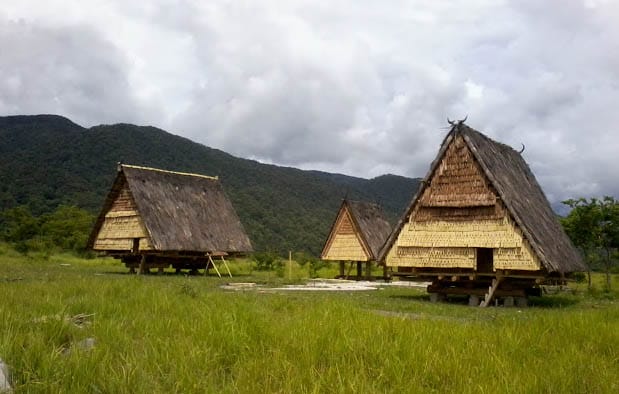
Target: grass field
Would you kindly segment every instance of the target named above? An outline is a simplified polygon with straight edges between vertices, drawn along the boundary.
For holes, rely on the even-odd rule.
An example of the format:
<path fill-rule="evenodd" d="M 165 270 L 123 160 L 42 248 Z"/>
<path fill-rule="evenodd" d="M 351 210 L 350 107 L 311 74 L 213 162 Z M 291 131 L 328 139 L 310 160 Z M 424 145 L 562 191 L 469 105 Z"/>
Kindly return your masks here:
<path fill-rule="evenodd" d="M 231 280 L 208 276 L 158 275 L 130 276 L 118 262 L 107 259 L 85 260 L 66 255 L 24 257 L 0 244 L 0 357 L 10 366 L 14 392 L 76 393 L 273 392 L 296 393 L 348 392 L 352 393 L 403 392 L 619 393 L 619 306 L 616 293 L 586 294 L 583 285 L 575 286 L 575 294 L 547 296 L 533 300 L 531 308 L 474 308 L 458 302 L 431 304 L 422 290 L 391 288 L 376 291 L 347 293 L 224 291 L 219 286 Z M 233 264 L 234 281 L 255 281 L 272 285 L 289 282 L 287 270 L 282 278 L 273 272 L 250 272 L 248 262 L 238 262 Z M 291 281 L 298 281 L 308 273 L 294 264 Z M 93 348 L 83 345 L 88 337 L 95 340 Z M 619 279 L 614 277 L 615 290 L 619 288 Z M 335 268 L 323 275 L 333 276 Z"/>

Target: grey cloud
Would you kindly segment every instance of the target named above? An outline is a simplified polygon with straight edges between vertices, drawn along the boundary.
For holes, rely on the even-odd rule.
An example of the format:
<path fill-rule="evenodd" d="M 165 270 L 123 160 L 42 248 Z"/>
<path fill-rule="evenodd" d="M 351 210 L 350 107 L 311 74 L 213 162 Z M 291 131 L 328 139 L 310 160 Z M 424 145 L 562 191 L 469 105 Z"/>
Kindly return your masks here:
<path fill-rule="evenodd" d="M 613 129 L 619 118 L 615 108 L 619 98 L 619 4 L 601 1 L 428 2 L 344 2 L 264 1 L 253 3 L 225 2 L 165 1 L 127 4 L 119 0 L 94 19 L 84 3 L 70 2 L 83 27 L 68 24 L 59 13 L 33 7 L 23 12 L 27 25 L 3 24 L 1 38 L 21 43 L 9 46 L 9 60 L 0 59 L 0 111 L 16 113 L 44 107 L 46 112 L 60 112 L 87 123 L 130 121 L 153 124 L 240 156 L 278 164 L 371 177 L 387 172 L 410 176 L 424 176 L 446 131 L 446 118 L 469 116 L 469 124 L 490 136 L 517 148 L 526 144 L 525 156 L 550 198 L 555 202 L 570 197 L 619 193 L 619 173 L 614 152 L 619 152 L 619 134 Z M 29 25 L 28 13 L 53 22 L 54 29 Z M 123 36 L 114 32 L 126 30 L 136 34 Z M 50 66 L 51 55 L 60 54 Z M 53 98 L 62 97 L 62 106 Z"/>
<path fill-rule="evenodd" d="M 71 117 L 74 121 L 89 124 L 96 120 L 100 122 L 114 122 L 142 120 L 145 119 L 134 115 L 139 112 L 131 97 L 131 89 L 125 75 L 127 65 L 122 55 L 111 45 L 86 26 L 56 27 L 46 27 L 32 24 L 26 21 L 9 21 L 0 19 L 0 40 L 3 44 L 0 50 L 0 112 L 5 114 L 56 113 Z"/>

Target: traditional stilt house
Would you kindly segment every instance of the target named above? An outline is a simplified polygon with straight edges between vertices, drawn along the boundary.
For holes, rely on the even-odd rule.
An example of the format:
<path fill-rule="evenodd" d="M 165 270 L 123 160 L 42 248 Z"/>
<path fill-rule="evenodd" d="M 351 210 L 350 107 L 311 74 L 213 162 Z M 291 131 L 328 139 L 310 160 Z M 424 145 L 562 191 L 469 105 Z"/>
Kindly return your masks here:
<path fill-rule="evenodd" d="M 459 121 L 454 124 L 443 142 L 439 152 L 420 188 L 381 251 L 380 258 L 393 274 L 432 282 L 428 289 L 434 299 L 441 298 L 448 294 L 467 294 L 472 304 L 488 305 L 495 297 L 503 299 L 506 305 L 526 302 L 526 296 L 538 292 L 540 283 L 561 282 L 572 272 L 585 270 L 580 256 L 564 232 L 542 190 L 521 154 L 510 147 L 492 140 Z"/>
<path fill-rule="evenodd" d="M 366 278 L 371 279 L 371 264 L 376 261 L 379 252 L 385 241 L 391 232 L 391 226 L 384 216 L 381 208 L 375 204 L 344 199 L 339 210 L 321 254 L 322 260 L 339 261 L 340 267 L 339 277 L 350 277 L 350 270 L 356 262 L 357 268 L 356 276 L 358 280 L 363 277 L 362 268 L 363 261 L 366 265 Z M 345 266 L 346 261 L 350 262 L 350 269 L 346 273 Z"/>
<path fill-rule="evenodd" d="M 251 243 L 231 203 L 225 194 L 218 178 L 122 164 L 89 238 L 89 248 L 120 259 L 133 271 L 139 267 L 141 272 L 154 268 L 162 269 L 171 266 L 178 270 L 188 268 L 194 271 L 200 268 L 207 268 L 213 257 L 252 251 Z"/>

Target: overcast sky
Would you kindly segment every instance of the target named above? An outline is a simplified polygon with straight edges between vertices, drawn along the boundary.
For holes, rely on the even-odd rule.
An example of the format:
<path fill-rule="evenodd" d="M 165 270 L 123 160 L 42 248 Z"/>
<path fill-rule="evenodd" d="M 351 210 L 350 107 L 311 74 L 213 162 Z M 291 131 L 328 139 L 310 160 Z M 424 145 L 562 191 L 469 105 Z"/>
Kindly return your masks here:
<path fill-rule="evenodd" d="M 518 149 L 525 143 L 524 155 L 552 202 L 571 197 L 619 194 L 619 1 L 588 0 L 468 1 L 202 0 L 97 1 L 77 0 L 3 0 L 0 9 L 0 115 L 50 113 L 66 116 L 84 126 L 122 122 L 153 125 L 241 157 L 307 169 L 317 169 L 369 178 L 385 173 L 424 177 L 447 129 L 446 118 L 459 119 L 468 114 L 468 125 Z"/>

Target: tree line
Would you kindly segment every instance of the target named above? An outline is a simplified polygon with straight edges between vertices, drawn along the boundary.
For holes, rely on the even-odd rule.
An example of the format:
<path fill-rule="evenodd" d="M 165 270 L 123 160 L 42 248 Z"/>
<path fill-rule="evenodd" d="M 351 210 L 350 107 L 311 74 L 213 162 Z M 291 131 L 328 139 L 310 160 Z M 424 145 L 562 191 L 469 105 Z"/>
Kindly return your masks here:
<path fill-rule="evenodd" d="M 5 210 L 0 213 L 0 239 L 13 245 L 16 250 L 24 254 L 35 251 L 43 251 L 51 253 L 55 251 L 71 251 L 80 255 L 87 255 L 86 244 L 95 219 L 94 215 L 88 211 L 72 205 L 60 205 L 52 212 L 35 216 L 27 206 L 20 206 Z M 611 290 L 611 273 L 619 271 L 619 200 L 609 196 L 601 198 L 583 198 L 566 200 L 562 203 L 572 208 L 570 213 L 560 221 L 575 246 L 579 249 L 588 268 L 587 277 L 591 288 L 591 271 L 603 271 L 606 275 L 606 289 Z M 259 255 L 258 261 L 276 261 L 275 253 L 262 254 L 270 256 L 268 260 Z M 316 264 L 314 257 L 311 264 Z"/>
<path fill-rule="evenodd" d="M 37 216 L 35 216 L 27 206 L 20 206 L 8 209 L 0 213 L 0 238 L 4 241 L 10 243 L 19 252 L 25 254 L 32 252 L 41 252 L 52 253 L 58 251 L 71 251 L 79 255 L 87 255 L 86 249 L 87 241 L 95 219 L 94 215 L 88 211 L 74 206 L 66 205 L 60 205 L 54 211 Z"/>

